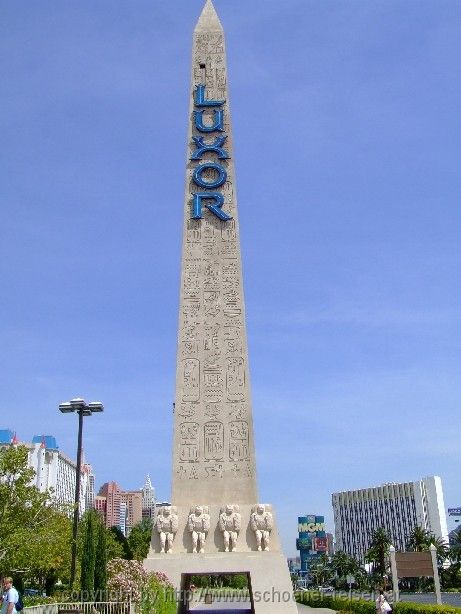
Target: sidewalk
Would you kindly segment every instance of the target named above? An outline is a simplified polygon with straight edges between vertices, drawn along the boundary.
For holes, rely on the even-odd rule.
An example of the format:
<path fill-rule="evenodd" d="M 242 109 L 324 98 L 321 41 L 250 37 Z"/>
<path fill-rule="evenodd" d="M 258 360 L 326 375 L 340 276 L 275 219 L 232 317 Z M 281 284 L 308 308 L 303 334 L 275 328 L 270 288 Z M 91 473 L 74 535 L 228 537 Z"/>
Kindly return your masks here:
<path fill-rule="evenodd" d="M 298 613 L 301 614 L 308 614 L 309 612 L 312 614 L 336 614 L 334 610 L 326 608 L 312 608 L 303 604 L 297 604 L 298 608 Z"/>

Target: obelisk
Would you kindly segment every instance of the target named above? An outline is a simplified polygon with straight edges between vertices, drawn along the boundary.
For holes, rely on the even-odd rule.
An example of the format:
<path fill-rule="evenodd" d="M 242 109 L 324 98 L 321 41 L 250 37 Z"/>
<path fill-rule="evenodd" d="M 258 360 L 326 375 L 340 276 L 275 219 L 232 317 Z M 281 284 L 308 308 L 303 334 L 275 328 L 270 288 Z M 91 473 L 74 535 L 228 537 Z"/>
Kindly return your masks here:
<path fill-rule="evenodd" d="M 194 32 L 194 41 L 184 218 L 174 430 L 172 502 L 176 505 L 200 503 L 219 504 L 228 499 L 250 504 L 257 500 L 253 431 L 239 236 L 232 135 L 223 29 L 212 3 L 207 1 Z"/>
<path fill-rule="evenodd" d="M 288 569 L 281 547 L 273 507 L 258 501 L 248 356 L 232 134 L 223 28 L 211 0 L 207 0 L 194 32 L 185 195 L 174 424 L 173 467 L 171 507 L 160 511 L 154 528 L 151 549 L 145 565 L 148 569 L 164 572 L 178 589 L 187 589 L 192 574 L 228 573 L 247 573 L 252 593 L 252 611 L 258 614 L 296 612 Z M 178 611 L 188 611 L 181 605 Z"/>

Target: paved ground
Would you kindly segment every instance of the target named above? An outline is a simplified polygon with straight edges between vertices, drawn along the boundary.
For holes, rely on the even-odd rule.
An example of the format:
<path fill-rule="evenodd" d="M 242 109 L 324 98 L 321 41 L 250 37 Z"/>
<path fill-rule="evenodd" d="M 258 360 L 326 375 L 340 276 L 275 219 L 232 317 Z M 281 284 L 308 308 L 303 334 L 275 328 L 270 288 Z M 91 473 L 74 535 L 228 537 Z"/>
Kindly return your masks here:
<path fill-rule="evenodd" d="M 208 605 L 200 603 L 191 606 L 190 611 L 196 614 L 243 614 L 251 612 L 251 606 L 250 602 L 224 602 L 224 601 Z"/>
<path fill-rule="evenodd" d="M 435 593 L 421 593 L 405 594 L 405 593 L 400 595 L 400 600 L 406 602 L 410 601 L 411 602 L 427 604 L 435 604 L 436 602 Z M 461 593 L 450 593 L 442 592 L 441 596 L 443 604 L 461 607 Z"/>
<path fill-rule="evenodd" d="M 308 606 L 301 604 L 297 604 L 298 610 L 299 613 L 308 614 L 309 611 L 313 614 L 335 614 L 335 611 L 331 609 L 325 608 L 312 608 Z"/>
<path fill-rule="evenodd" d="M 243 614 L 251 612 L 250 603 L 220 603 L 217 610 L 218 604 L 210 605 L 198 604 L 190 609 L 195 614 L 211 614 L 212 612 L 215 614 Z M 297 604 L 299 614 L 307 614 L 311 611 L 311 614 L 334 614 L 333 610 L 325 608 L 316 608 L 314 609 L 301 604 Z"/>
<path fill-rule="evenodd" d="M 190 611 L 196 614 L 250 614 L 251 610 L 244 606 L 244 604 L 227 603 L 220 603 L 219 606 L 215 605 L 210 605 L 206 606 L 202 604 L 194 607 L 192 607 Z M 219 611 L 215 608 L 219 607 Z M 235 606 L 239 606 L 236 608 Z"/>

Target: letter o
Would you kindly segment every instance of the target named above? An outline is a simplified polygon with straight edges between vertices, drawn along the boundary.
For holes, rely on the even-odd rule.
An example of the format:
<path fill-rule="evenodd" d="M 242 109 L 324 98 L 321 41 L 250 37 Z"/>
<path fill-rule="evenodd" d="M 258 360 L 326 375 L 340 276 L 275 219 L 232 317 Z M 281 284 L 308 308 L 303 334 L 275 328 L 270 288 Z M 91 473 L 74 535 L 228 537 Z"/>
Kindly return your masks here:
<path fill-rule="evenodd" d="M 215 189 L 221 186 L 226 182 L 227 178 L 227 172 L 221 165 L 213 163 L 205 163 L 197 166 L 193 173 L 193 179 L 196 184 L 202 188 Z M 210 181 L 205 181 L 202 176 L 203 172 L 209 169 L 212 169 L 218 173 L 217 179 Z"/>

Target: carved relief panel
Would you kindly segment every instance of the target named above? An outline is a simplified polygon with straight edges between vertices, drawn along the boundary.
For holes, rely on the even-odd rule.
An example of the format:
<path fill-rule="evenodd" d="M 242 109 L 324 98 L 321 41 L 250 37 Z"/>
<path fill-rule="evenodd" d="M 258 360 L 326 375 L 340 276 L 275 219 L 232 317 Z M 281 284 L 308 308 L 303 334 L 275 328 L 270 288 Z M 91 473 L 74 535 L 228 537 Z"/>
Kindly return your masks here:
<path fill-rule="evenodd" d="M 179 428 L 180 432 L 180 443 L 179 458 L 181 462 L 196 462 L 199 457 L 199 424 L 195 422 L 187 422 L 180 424 Z"/>

